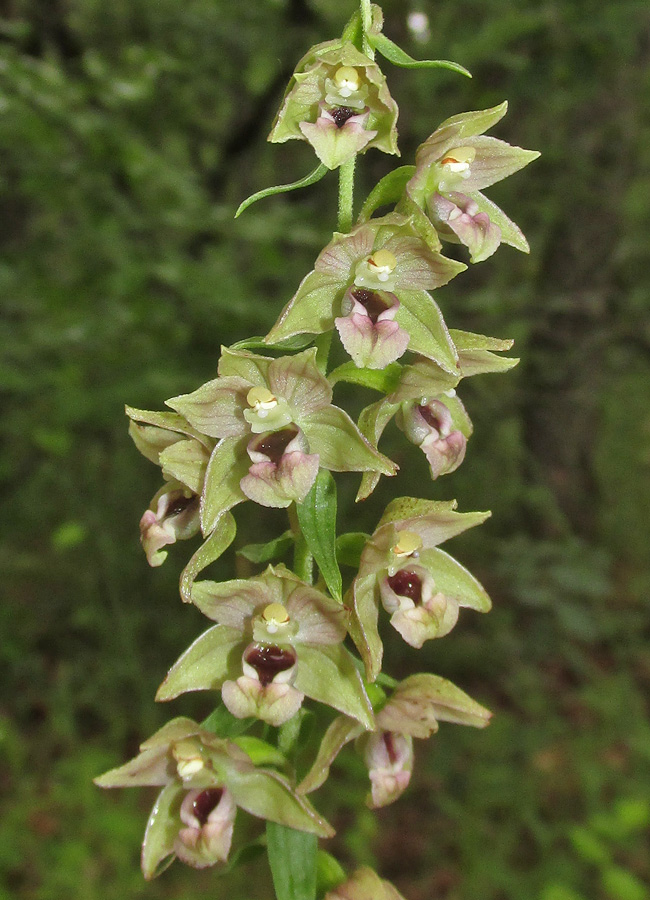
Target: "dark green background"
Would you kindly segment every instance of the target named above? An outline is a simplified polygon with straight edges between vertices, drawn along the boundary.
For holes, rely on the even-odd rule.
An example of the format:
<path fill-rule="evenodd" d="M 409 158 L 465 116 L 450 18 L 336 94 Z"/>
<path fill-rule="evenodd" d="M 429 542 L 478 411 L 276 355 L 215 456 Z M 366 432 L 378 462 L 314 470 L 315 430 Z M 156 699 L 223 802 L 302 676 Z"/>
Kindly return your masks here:
<path fill-rule="evenodd" d="M 293 64 L 311 43 L 336 36 L 354 7 L 352 0 L 8 0 L 0 3 L 0 277 L 3 311 L 0 327 L 2 580 L 6 598 L 0 609 L 0 898 L 123 900 L 127 898 L 271 897 L 263 862 L 226 881 L 177 866 L 150 886 L 138 871 L 138 844 L 152 797 L 145 791 L 101 793 L 90 778 L 133 753 L 138 742 L 173 714 L 205 715 L 211 698 L 187 697 L 159 709 L 152 696 L 168 667 L 206 622 L 177 599 L 176 580 L 189 546 L 174 547 L 164 568 L 149 571 L 137 542 L 137 521 L 158 485 L 158 472 L 135 452 L 126 434 L 123 403 L 152 408 L 214 376 L 220 345 L 266 331 L 330 235 L 335 221 L 335 176 L 299 194 L 266 200 L 233 222 L 235 206 L 252 191 L 304 175 L 315 165 L 308 145 L 263 143 Z M 425 489 L 429 496 L 495 512 L 489 523 L 448 546 L 483 579 L 496 604 L 488 618 L 466 613 L 450 637 L 415 653 L 396 641 L 388 648 L 394 674 L 429 669 L 451 677 L 496 713 L 485 733 L 446 725 L 418 754 L 413 786 L 401 801 L 378 814 L 357 812 L 365 791 L 363 767 L 350 750 L 318 802 L 340 828 L 335 850 L 346 863 L 370 862 L 413 900 L 648 900 L 650 873 L 648 518 L 650 503 L 650 215 L 649 14 L 645 0 L 439 0 L 435 3 L 386 0 L 386 33 L 414 55 L 457 59 L 474 73 L 472 82 L 448 72 L 385 69 L 400 108 L 400 141 L 404 162 L 443 118 L 510 99 L 510 112 L 494 134 L 543 153 L 539 162 L 487 192 L 521 225 L 531 242 L 530 258 L 505 247 L 436 295 L 450 326 L 515 338 L 522 364 L 511 374 L 482 376 L 460 389 L 477 427 L 462 469 Z M 341 478 L 341 527 L 370 529 L 394 491 L 421 493 L 427 470 L 422 457 L 395 437 L 386 441 L 403 471 L 362 509 L 352 509 L 353 477 Z M 248 539 L 263 540 L 285 527 L 282 514 L 253 517 L 244 508 L 238 518 Z M 359 166 L 365 192 L 394 161 L 371 150 Z M 408 32 L 405 14 L 414 8 L 430 14 L 431 39 L 419 45 Z M 233 556 L 214 567 L 217 578 L 232 575 Z"/>

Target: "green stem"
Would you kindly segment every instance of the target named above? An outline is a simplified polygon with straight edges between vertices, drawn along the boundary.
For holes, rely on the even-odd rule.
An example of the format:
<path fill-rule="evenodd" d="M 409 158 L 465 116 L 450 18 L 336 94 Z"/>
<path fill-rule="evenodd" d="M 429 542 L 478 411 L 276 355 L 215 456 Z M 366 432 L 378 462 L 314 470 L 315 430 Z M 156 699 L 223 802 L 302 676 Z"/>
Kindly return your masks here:
<path fill-rule="evenodd" d="M 294 571 L 297 576 L 308 584 L 313 584 L 313 556 L 303 535 L 298 520 L 295 504 L 292 504 L 288 510 L 288 514 L 291 528 L 294 535 L 295 542 L 294 555 Z"/>
<path fill-rule="evenodd" d="M 341 165 L 339 169 L 339 193 L 338 216 L 338 230 L 343 233 L 349 232 L 352 226 L 353 218 L 354 178 L 355 171 L 356 155 L 347 162 Z"/>
<path fill-rule="evenodd" d="M 370 29 L 372 21 L 371 0 L 360 0 L 362 27 L 363 52 L 369 57 L 374 60 L 375 56 L 374 51 L 367 38 L 367 35 Z"/>

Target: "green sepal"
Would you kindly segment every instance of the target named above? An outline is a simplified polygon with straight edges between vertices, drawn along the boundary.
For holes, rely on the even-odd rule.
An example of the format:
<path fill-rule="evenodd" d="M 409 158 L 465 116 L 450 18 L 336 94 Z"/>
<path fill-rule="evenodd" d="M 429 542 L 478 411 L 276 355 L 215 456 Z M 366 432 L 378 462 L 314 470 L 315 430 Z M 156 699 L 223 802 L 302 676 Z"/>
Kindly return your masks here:
<path fill-rule="evenodd" d="M 362 551 L 370 537 L 367 533 L 348 533 L 339 536 L 336 541 L 336 553 L 339 564 L 349 566 L 353 568 L 358 568 Z"/>
<path fill-rule="evenodd" d="M 458 355 L 440 310 L 431 296 L 424 290 L 400 291 L 401 304 L 394 319 L 411 336 L 408 349 L 435 361 L 441 368 L 450 373 L 458 373 Z"/>
<path fill-rule="evenodd" d="M 241 634 L 238 630 L 222 625 L 215 625 L 199 636 L 170 669 L 166 677 L 158 689 L 155 700 L 160 701 L 171 700 L 183 693 L 200 690 L 219 690 L 226 678 L 236 679 L 241 670 L 241 653 L 244 647 Z"/>
<path fill-rule="evenodd" d="M 316 790 L 324 784 L 328 777 L 331 765 L 344 746 L 361 735 L 363 731 L 359 723 L 345 716 L 339 716 L 328 727 L 323 737 L 315 760 L 310 770 L 297 787 L 298 794 L 307 794 Z"/>
<path fill-rule="evenodd" d="M 333 386 L 340 381 L 356 384 L 385 393 L 390 393 L 395 390 L 399 382 L 402 366 L 395 362 L 390 364 L 382 370 L 357 367 L 354 362 L 350 361 L 339 366 L 331 372 L 328 378 L 329 382 Z"/>
<path fill-rule="evenodd" d="M 435 585 L 435 590 L 458 601 L 461 606 L 485 613 L 491 609 L 491 601 L 486 591 L 474 576 L 456 560 L 444 551 L 438 548 L 432 548 L 421 551 L 418 562 L 433 574 Z"/>
<path fill-rule="evenodd" d="M 348 631 L 364 663 L 367 681 L 374 682 L 381 671 L 383 655 L 383 644 L 380 637 L 378 625 L 379 615 L 379 603 L 377 595 L 377 580 L 374 573 L 359 579 L 355 579 L 352 588 L 352 600 Z"/>
<path fill-rule="evenodd" d="M 489 217 L 491 222 L 498 226 L 501 232 L 501 241 L 524 253 L 530 253 L 530 248 L 528 242 L 520 228 L 492 201 L 479 191 L 468 192 L 468 196 L 476 202 L 480 212 L 486 213 Z"/>
<path fill-rule="evenodd" d="M 173 850 L 174 843 L 178 834 L 180 818 L 180 808 L 185 792 L 183 785 L 173 781 L 165 787 L 158 796 L 151 813 L 146 827 L 141 856 L 141 867 L 146 880 L 151 880 L 161 874 L 173 861 L 175 857 Z"/>
<path fill-rule="evenodd" d="M 242 340 L 230 345 L 229 350 L 261 350 L 270 351 L 274 350 L 291 351 L 296 351 L 304 349 L 310 345 L 313 341 L 313 335 L 296 334 L 292 337 L 274 343 L 270 342 L 263 336 L 257 336 Z"/>
<path fill-rule="evenodd" d="M 213 450 L 206 472 L 204 489 L 201 498 L 200 510 L 202 531 L 205 535 L 210 534 L 223 514 L 239 503 L 247 499 L 239 485 L 242 477 L 246 474 L 250 463 L 245 450 L 247 438 L 229 437 L 221 440 Z"/>
<path fill-rule="evenodd" d="M 200 572 L 221 556 L 231 544 L 236 534 L 236 525 L 233 515 L 226 513 L 218 519 L 211 534 L 193 555 L 182 572 L 180 580 L 180 591 L 182 600 L 187 603 L 192 602 L 191 593 L 194 582 Z"/>
<path fill-rule="evenodd" d="M 368 34 L 369 43 L 390 62 L 398 66 L 408 68 L 442 68 L 450 70 L 471 78 L 471 73 L 464 67 L 456 62 L 445 60 L 415 60 L 397 45 L 383 34 Z"/>
<path fill-rule="evenodd" d="M 459 351 L 464 350 L 474 350 L 503 351 L 511 349 L 514 343 L 513 339 L 503 339 L 491 337 L 481 334 L 454 329 L 450 329 L 450 334 L 455 345 Z"/>
<path fill-rule="evenodd" d="M 252 727 L 258 720 L 253 718 L 237 719 L 222 703 L 213 710 L 213 711 L 201 724 L 202 728 L 213 733 L 219 737 L 225 739 L 230 739 L 237 738 Z"/>
<path fill-rule="evenodd" d="M 398 685 L 397 693 L 406 696 L 411 692 L 424 698 L 430 703 L 433 708 L 436 720 L 479 728 L 488 726 L 492 713 L 447 679 L 428 673 L 410 676 Z"/>
<path fill-rule="evenodd" d="M 234 760 L 221 759 L 212 756 L 213 764 L 218 776 L 222 778 L 237 805 L 252 815 L 295 829 L 325 838 L 333 836 L 334 830 L 304 797 L 298 795 L 284 776 L 271 769 L 256 768 L 252 764 Z"/>
<path fill-rule="evenodd" d="M 343 30 L 341 38 L 342 43 L 348 42 L 354 44 L 360 50 L 363 36 L 362 21 L 360 12 L 356 11 L 347 22 Z"/>
<path fill-rule="evenodd" d="M 303 178 L 291 183 L 269 187 L 256 192 L 241 203 L 236 212 L 234 218 L 238 218 L 244 211 L 254 203 L 269 196 L 285 193 L 306 187 L 316 183 L 321 180 L 328 171 L 328 167 L 321 163 L 313 171 Z"/>
<path fill-rule="evenodd" d="M 170 480 L 175 479 L 190 488 L 195 494 L 199 494 L 202 489 L 210 453 L 203 444 L 192 438 L 179 440 L 173 443 L 159 453 L 159 463 L 164 477 Z"/>
<path fill-rule="evenodd" d="M 317 888 L 319 897 L 323 893 L 331 891 L 343 883 L 346 879 L 346 873 L 334 856 L 326 851 L 319 849 L 317 855 Z"/>
<path fill-rule="evenodd" d="M 247 754 L 256 766 L 266 766 L 268 765 L 281 768 L 285 766 L 287 762 L 286 757 L 275 747 L 269 743 L 257 737 L 248 735 L 244 735 L 234 738 L 234 743 Z"/>
<path fill-rule="evenodd" d="M 412 165 L 399 167 L 393 170 L 381 179 L 372 190 L 364 202 L 357 220 L 357 225 L 368 221 L 376 210 L 384 205 L 395 204 L 400 200 L 408 182 L 416 172 L 416 167 Z"/>
<path fill-rule="evenodd" d="M 364 688 L 363 682 L 350 653 L 342 644 L 322 645 L 315 646 L 304 644 L 298 650 L 298 662 L 294 686 L 298 690 L 315 700 L 331 707 L 358 721 L 366 729 L 371 731 L 374 727 L 373 710 Z"/>
<path fill-rule="evenodd" d="M 296 505 L 299 523 L 303 535 L 332 596 L 337 600 L 342 601 L 342 580 L 336 557 L 336 529 L 337 493 L 335 481 L 327 470 L 320 469 L 314 484 L 302 503 Z"/>
<path fill-rule="evenodd" d="M 305 833 L 268 821 L 266 829 L 268 858 L 277 900 L 316 900 L 317 876 L 316 856 L 318 847 L 315 835 Z"/>
<path fill-rule="evenodd" d="M 311 447 L 317 447 L 321 466 L 332 471 L 340 472 L 351 471 L 364 471 L 379 472 L 388 476 L 395 475 L 398 469 L 397 465 L 377 450 L 361 432 L 346 412 L 335 406 L 329 406 L 317 410 L 301 419 L 300 426 L 306 435 Z"/>
<path fill-rule="evenodd" d="M 237 551 L 237 555 L 243 557 L 249 561 L 256 564 L 262 564 L 282 557 L 294 545 L 294 537 L 291 531 L 288 530 L 278 537 L 266 543 L 249 544 Z"/>

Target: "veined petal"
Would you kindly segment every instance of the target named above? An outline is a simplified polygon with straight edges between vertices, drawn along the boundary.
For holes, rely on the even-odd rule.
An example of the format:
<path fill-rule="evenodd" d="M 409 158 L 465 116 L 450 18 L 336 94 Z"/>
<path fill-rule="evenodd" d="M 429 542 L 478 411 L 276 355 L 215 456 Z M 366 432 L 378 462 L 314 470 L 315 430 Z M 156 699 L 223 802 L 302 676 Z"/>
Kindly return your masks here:
<path fill-rule="evenodd" d="M 208 382 L 189 394 L 177 396 L 166 401 L 167 405 L 179 412 L 197 429 L 204 434 L 218 438 L 236 437 L 248 433 L 248 426 L 243 416 L 243 410 L 246 406 L 246 394 L 251 384 L 236 376 L 218 378 Z"/>
<path fill-rule="evenodd" d="M 316 364 L 316 347 L 291 356 L 281 357 L 270 363 L 268 377 L 271 391 L 286 401 L 298 425 L 300 416 L 328 405 L 332 398 L 332 388 L 325 377 L 319 370 Z"/>

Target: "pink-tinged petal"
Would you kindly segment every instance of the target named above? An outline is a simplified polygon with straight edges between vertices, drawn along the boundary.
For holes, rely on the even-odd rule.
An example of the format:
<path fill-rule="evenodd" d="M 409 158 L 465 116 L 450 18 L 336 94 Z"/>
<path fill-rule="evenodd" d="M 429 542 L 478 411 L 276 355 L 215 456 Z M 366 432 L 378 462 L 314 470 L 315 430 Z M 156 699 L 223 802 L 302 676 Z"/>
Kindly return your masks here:
<path fill-rule="evenodd" d="M 454 431 L 444 438 L 437 438 L 430 436 L 420 445 L 425 454 L 430 467 L 430 472 L 432 479 L 436 479 L 442 475 L 449 474 L 457 469 L 463 461 L 465 456 L 467 441 L 464 435 L 459 431 Z"/>
<path fill-rule="evenodd" d="M 466 195 L 455 192 L 443 196 L 436 193 L 429 200 L 429 206 L 434 220 L 449 228 L 470 251 L 472 263 L 484 261 L 495 252 L 501 241 L 501 232 L 499 227 L 493 223 L 485 212 L 481 212 L 476 202 Z"/>
<path fill-rule="evenodd" d="M 332 171 L 351 159 L 364 149 L 377 134 L 376 131 L 366 129 L 367 113 L 361 116 L 355 115 L 351 117 L 339 128 L 335 120 L 326 110 L 314 123 L 302 122 L 299 126 L 300 130 L 305 138 L 311 145 L 320 161 Z"/>
<path fill-rule="evenodd" d="M 353 268 L 360 260 L 370 256 L 373 250 L 376 234 L 375 228 L 369 224 L 356 227 L 348 236 L 336 233 L 333 239 L 320 253 L 315 264 L 315 271 L 335 278 L 343 284 L 348 282 L 352 276 Z"/>
<path fill-rule="evenodd" d="M 194 583 L 192 593 L 192 601 L 203 614 L 222 625 L 242 631 L 248 628 L 254 615 L 260 613 L 265 605 L 274 602 L 282 602 L 282 593 L 275 581 L 268 582 L 260 579 L 237 579 L 225 582 L 201 581 Z"/>
<path fill-rule="evenodd" d="M 397 234 L 383 244 L 382 249 L 388 250 L 395 256 L 396 264 L 393 274 L 393 278 L 397 289 L 416 290 L 432 290 L 448 282 L 453 276 L 449 274 L 453 268 L 455 275 L 458 264 L 454 261 L 449 260 L 431 249 L 427 245 L 420 237 L 401 234 Z"/>
<path fill-rule="evenodd" d="M 332 389 L 329 383 L 316 366 L 316 347 L 291 356 L 281 357 L 273 361 L 269 367 L 269 385 L 271 392 L 287 402 L 295 421 L 299 420 L 300 416 L 321 408 L 331 403 Z"/>
<path fill-rule="evenodd" d="M 168 406 L 180 413 L 200 432 L 211 437 L 219 438 L 240 436 L 247 433 L 249 428 L 243 417 L 243 411 L 246 407 L 246 395 L 250 387 L 249 383 L 237 376 L 217 378 L 203 385 L 192 393 L 172 398 L 166 402 Z"/>
<path fill-rule="evenodd" d="M 301 643 L 318 644 L 335 644 L 343 641 L 347 633 L 345 609 L 341 604 L 318 591 L 303 584 L 299 583 L 287 599 L 285 605 L 290 618 L 298 624 L 298 630 L 293 640 L 297 644 Z"/>
<path fill-rule="evenodd" d="M 291 719 L 299 711 L 305 696 L 288 684 L 280 683 L 272 683 L 263 688 L 257 680 L 243 675 L 235 681 L 226 681 L 222 688 L 222 697 L 225 707 L 237 718 L 256 717 L 276 727 Z"/>
<path fill-rule="evenodd" d="M 181 822 L 187 827 L 180 829 L 174 845 L 174 851 L 180 860 L 196 868 L 202 868 L 227 861 L 232 841 L 236 807 L 231 795 L 224 787 L 209 787 L 202 790 L 189 791 L 181 804 L 180 813 Z"/>
<path fill-rule="evenodd" d="M 369 317 L 355 314 L 335 319 L 335 324 L 344 347 L 354 362 L 356 366 L 377 369 L 382 369 L 402 356 L 408 347 L 409 335 L 394 321 L 381 321 L 373 324 Z"/>
<path fill-rule="evenodd" d="M 167 486 L 154 497 L 152 504 L 153 509 L 146 510 L 140 521 L 140 539 L 150 566 L 155 567 L 162 565 L 168 554 L 162 548 L 181 539 L 188 539 L 197 534 L 200 528 L 199 515 L 199 498 L 184 487 L 171 488 Z"/>
<path fill-rule="evenodd" d="M 365 742 L 364 759 L 368 767 L 371 784 L 371 794 L 367 802 L 370 808 L 379 808 L 387 805 L 398 799 L 406 789 L 410 781 L 413 765 L 413 743 L 411 737 L 402 734 L 383 731 L 369 736 Z"/>

